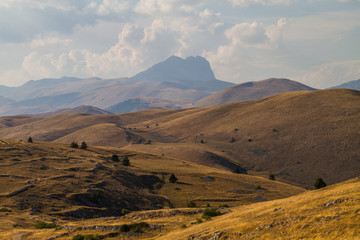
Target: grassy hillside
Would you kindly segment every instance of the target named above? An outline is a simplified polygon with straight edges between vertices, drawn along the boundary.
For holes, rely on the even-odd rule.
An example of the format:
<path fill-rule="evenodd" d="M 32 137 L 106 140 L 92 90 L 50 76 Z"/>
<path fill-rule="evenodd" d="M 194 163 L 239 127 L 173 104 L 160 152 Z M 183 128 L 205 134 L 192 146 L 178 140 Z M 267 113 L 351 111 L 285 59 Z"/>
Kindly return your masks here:
<path fill-rule="evenodd" d="M 271 78 L 260 81 L 243 83 L 231 86 L 204 98 L 194 103 L 193 106 L 202 107 L 213 106 L 220 105 L 232 102 L 253 100 L 262 98 L 267 97 L 278 94 L 293 91 L 314 91 L 315 89 L 295 81 L 279 78 Z"/>
<path fill-rule="evenodd" d="M 208 151 L 216 152 L 221 156 L 241 165 L 251 170 L 272 172 L 281 178 L 294 183 L 311 186 L 315 178 L 322 177 L 329 183 L 339 182 L 359 175 L 360 163 L 360 156 L 358 150 L 360 146 L 360 92 L 353 90 L 337 89 L 309 92 L 294 92 L 282 94 L 260 100 L 234 103 L 208 108 L 198 108 L 163 116 L 159 118 L 138 124 L 129 125 L 138 130 L 145 131 L 157 141 L 162 141 L 161 145 L 154 144 L 154 148 L 143 145 L 132 145 L 127 148 L 147 151 L 153 153 L 162 152 L 166 154 L 171 150 L 164 143 L 169 142 L 176 144 L 190 144 L 194 145 L 193 149 L 202 148 Z M 177 152 L 177 158 L 186 159 L 190 154 L 186 150 Z M 144 124 L 150 128 L 143 128 Z"/>
<path fill-rule="evenodd" d="M 271 172 L 275 174 L 277 179 L 311 188 L 315 179 L 321 177 L 329 184 L 346 180 L 360 175 L 360 163 L 359 158 L 360 140 L 360 92 L 355 90 L 333 89 L 308 92 L 290 92 L 258 100 L 232 103 L 214 107 L 173 110 L 155 109 L 125 114 L 111 115 L 67 114 L 44 119 L 26 120 L 23 124 L 17 123 L 3 124 L 0 130 L 0 137 L 14 139 L 27 139 L 30 135 L 35 140 L 63 142 L 84 141 L 91 145 L 111 146 L 150 153 L 188 161 L 208 166 L 231 170 L 237 167 L 244 167 L 252 174 L 266 176 Z M 1 118 L 2 123 L 14 121 L 14 117 Z"/>
<path fill-rule="evenodd" d="M 27 239 L 49 239 L 54 236 L 63 239 L 72 239 L 77 235 L 97 235 L 107 239 L 170 239 L 174 240 L 193 239 L 342 239 L 347 240 L 360 239 L 359 220 L 360 222 L 359 199 L 358 191 L 360 187 L 360 180 L 358 178 L 318 190 L 308 191 L 302 194 L 283 199 L 229 208 L 220 209 L 222 215 L 213 217 L 207 220 L 202 218 L 204 209 L 176 209 L 134 212 L 118 218 L 101 218 L 75 221 L 68 221 L 64 220 L 57 222 L 57 229 L 47 229 L 37 230 L 29 228 L 7 230 L 2 224 L 1 239 L 8 239 L 13 236 L 23 236 Z M 121 231 L 121 226 L 125 224 L 133 226 L 142 222 L 148 225 L 140 229 L 138 233 Z"/>
<path fill-rule="evenodd" d="M 0 211 L 0 232 L 4 234 L 9 232 L 34 231 L 33 225 L 40 221 L 52 222 L 62 225 L 83 219 L 111 216 L 122 216 L 124 209 L 132 211 L 141 210 L 180 207 L 185 207 L 192 201 L 199 207 L 204 207 L 208 204 L 212 205 L 225 204 L 232 206 L 282 198 L 301 193 L 304 189 L 276 181 L 272 181 L 264 178 L 233 173 L 192 163 L 188 161 L 179 160 L 164 156 L 107 147 L 90 147 L 86 150 L 70 148 L 69 144 L 38 142 L 29 143 L 24 141 L 7 140 L 1 139 L 0 144 L 1 155 L 0 160 Z M 178 179 L 177 183 L 171 183 L 167 180 L 172 172 Z M 126 156 L 130 161 L 130 166 L 123 166 L 120 160 Z M 109 158 L 114 154 L 118 154 L 120 161 L 114 161 Z"/>

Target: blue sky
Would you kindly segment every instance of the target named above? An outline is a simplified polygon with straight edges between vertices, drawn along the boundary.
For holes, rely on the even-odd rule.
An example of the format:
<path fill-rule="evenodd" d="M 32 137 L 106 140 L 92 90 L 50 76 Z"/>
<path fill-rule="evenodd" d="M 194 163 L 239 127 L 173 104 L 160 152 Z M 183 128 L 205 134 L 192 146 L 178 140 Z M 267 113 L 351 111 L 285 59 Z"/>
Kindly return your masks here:
<path fill-rule="evenodd" d="M 49 77 L 56 78 L 64 76 L 113 78 L 131 76 L 173 55 L 183 57 L 199 55 L 208 59 L 218 79 L 237 83 L 260 80 L 271 77 L 283 77 L 302 82 L 316 88 L 324 88 L 360 78 L 360 0 L 204 0 L 75 0 L 0 0 L 0 85 L 18 86 L 32 79 L 36 80 Z"/>

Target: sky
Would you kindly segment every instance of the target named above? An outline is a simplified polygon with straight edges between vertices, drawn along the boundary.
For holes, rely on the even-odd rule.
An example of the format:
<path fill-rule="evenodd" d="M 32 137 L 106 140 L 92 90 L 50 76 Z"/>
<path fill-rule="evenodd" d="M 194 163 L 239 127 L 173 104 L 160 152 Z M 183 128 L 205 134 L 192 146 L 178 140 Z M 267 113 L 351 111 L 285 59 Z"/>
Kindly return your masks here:
<path fill-rule="evenodd" d="M 360 0 L 196 0 L 29 0 L 0 0 L 0 85 L 19 86 L 30 80 L 68 76 L 84 78 L 97 76 L 103 78 L 130 77 L 173 55 L 184 57 L 201 55 L 209 61 L 217 79 L 237 83 L 260 80 L 272 77 L 283 77 L 298 81 L 316 88 L 325 88 L 360 78 Z"/>

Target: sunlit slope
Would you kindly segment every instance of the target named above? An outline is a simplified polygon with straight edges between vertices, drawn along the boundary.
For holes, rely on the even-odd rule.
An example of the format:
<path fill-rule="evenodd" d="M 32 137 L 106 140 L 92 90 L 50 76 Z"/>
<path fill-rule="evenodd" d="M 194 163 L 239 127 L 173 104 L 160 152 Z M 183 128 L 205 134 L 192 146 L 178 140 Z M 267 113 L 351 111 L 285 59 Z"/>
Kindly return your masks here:
<path fill-rule="evenodd" d="M 195 144 L 204 148 L 220 152 L 225 157 L 249 169 L 271 171 L 281 177 L 299 184 L 312 185 L 315 178 L 322 177 L 329 183 L 339 182 L 360 175 L 360 92 L 355 90 L 335 89 L 310 92 L 294 92 L 282 94 L 260 100 L 234 103 L 208 108 L 200 108 L 176 113 L 138 124 L 130 125 L 138 129 L 148 124 L 149 128 L 143 128 L 142 131 L 146 131 L 158 141 L 166 142 Z M 155 152 L 156 148 L 143 147 Z M 132 146 L 138 148 L 142 146 Z"/>
<path fill-rule="evenodd" d="M 23 228 L 31 229 L 34 223 L 39 220 L 61 222 L 65 220 L 77 220 L 85 218 L 112 216 L 118 216 L 122 214 L 122 209 L 135 210 L 140 210 L 179 207 L 186 207 L 189 202 L 194 201 L 198 207 L 204 207 L 208 204 L 214 205 L 223 204 L 234 206 L 288 197 L 303 192 L 302 188 L 264 178 L 239 174 L 208 167 L 182 160 L 173 159 L 169 157 L 108 147 L 90 147 L 86 149 L 75 149 L 66 144 L 39 142 L 30 142 L 0 139 L 0 146 L 0 181 L 0 209 L 5 208 L 5 212 L 0 212 L 0 231 L 13 230 L 13 224 L 21 224 Z M 109 159 L 113 154 L 117 154 L 121 160 L 125 155 L 130 161 L 130 166 L 124 166 L 120 162 Z M 178 179 L 178 183 L 169 183 L 169 177 L 172 172 Z"/>
<path fill-rule="evenodd" d="M 217 235 L 220 237 L 212 239 L 344 239 L 360 239 L 360 223 L 359 198 L 360 182 L 359 177 L 349 181 L 331 186 L 324 189 L 311 191 L 292 197 L 285 199 L 262 203 L 255 204 L 234 208 L 232 213 L 213 218 L 213 220 L 200 224 L 193 225 L 186 229 L 175 231 L 157 238 L 158 239 L 209 239 Z"/>

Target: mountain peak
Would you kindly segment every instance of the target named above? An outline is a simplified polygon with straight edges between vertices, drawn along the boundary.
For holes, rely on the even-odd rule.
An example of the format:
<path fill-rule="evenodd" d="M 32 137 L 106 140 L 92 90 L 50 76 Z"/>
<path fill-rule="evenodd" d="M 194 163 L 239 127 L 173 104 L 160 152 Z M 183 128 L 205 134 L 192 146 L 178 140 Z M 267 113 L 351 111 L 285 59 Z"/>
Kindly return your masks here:
<path fill-rule="evenodd" d="M 172 56 L 164 61 L 159 63 L 144 71 L 139 73 L 131 78 L 137 80 L 146 80 L 162 82 L 167 81 L 181 80 L 194 81 L 199 81 L 214 80 L 216 79 L 208 61 L 204 58 L 200 56 L 191 56 L 184 59 L 180 57 L 176 56 Z"/>

